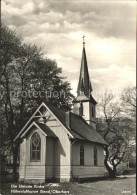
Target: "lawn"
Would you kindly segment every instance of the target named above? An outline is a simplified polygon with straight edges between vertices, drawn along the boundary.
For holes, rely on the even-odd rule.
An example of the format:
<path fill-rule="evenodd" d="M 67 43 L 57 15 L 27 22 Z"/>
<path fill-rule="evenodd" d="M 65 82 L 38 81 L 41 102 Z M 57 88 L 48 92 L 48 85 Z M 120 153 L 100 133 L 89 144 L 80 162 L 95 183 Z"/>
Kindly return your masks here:
<path fill-rule="evenodd" d="M 44 188 L 45 189 L 39 188 L 41 189 L 36 189 L 34 190 L 38 190 L 38 193 L 35 194 L 54 194 L 59 195 L 59 194 L 68 195 L 112 195 L 129 194 L 134 195 L 135 193 L 135 177 L 127 178 L 126 177 L 124 178 L 108 179 L 104 180 L 91 182 L 79 183 L 75 182 L 73 183 L 51 184 L 43 184 Z M 9 195 L 11 194 L 10 189 L 11 191 L 11 185 L 10 183 L 6 183 L 2 185 L 2 195 Z M 26 194 L 26 195 L 30 194 L 34 194 L 35 193 L 11 193 L 14 194 Z M 19 184 L 15 183 L 15 185 L 19 186 Z M 42 192 L 44 193 L 40 193 L 40 190 Z M 20 190 L 19 187 L 18 190 Z M 34 188 L 32 189 L 33 191 L 34 189 Z"/>

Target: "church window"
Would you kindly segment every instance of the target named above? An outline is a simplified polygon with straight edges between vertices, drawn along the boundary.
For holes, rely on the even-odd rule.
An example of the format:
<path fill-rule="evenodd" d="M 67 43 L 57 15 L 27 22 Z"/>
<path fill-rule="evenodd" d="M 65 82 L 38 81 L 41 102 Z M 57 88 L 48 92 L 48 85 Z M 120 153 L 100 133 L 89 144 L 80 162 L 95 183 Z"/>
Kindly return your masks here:
<path fill-rule="evenodd" d="M 82 102 L 80 103 L 79 114 L 81 116 L 83 116 L 83 106 Z"/>
<path fill-rule="evenodd" d="M 80 165 L 84 165 L 84 148 L 83 144 L 81 144 L 80 149 Z"/>
<path fill-rule="evenodd" d="M 39 135 L 36 131 L 32 136 L 30 142 L 30 160 L 33 161 L 40 161 L 41 155 L 40 156 L 41 150 L 41 140 Z"/>
<path fill-rule="evenodd" d="M 97 166 L 97 149 L 95 145 L 94 150 L 94 166 Z"/>
<path fill-rule="evenodd" d="M 92 117 L 94 117 L 94 108 L 92 106 Z"/>

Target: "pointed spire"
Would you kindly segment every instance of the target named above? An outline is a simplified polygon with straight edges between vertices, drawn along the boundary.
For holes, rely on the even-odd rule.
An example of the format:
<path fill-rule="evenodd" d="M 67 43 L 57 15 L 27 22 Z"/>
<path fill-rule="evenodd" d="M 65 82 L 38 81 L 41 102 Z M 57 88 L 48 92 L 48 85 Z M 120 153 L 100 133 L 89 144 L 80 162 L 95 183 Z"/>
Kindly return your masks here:
<path fill-rule="evenodd" d="M 90 91 L 93 91 L 92 86 L 90 81 Z"/>
<path fill-rule="evenodd" d="M 83 79 L 82 77 L 81 87 L 81 91 L 84 92 L 84 84 Z"/>
<path fill-rule="evenodd" d="M 79 79 L 78 90 L 77 88 L 78 95 L 84 88 L 84 94 L 88 97 L 89 97 L 92 90 L 91 82 L 90 82 L 88 70 L 86 55 L 85 46 L 85 39 L 84 41 L 85 36 L 83 34 L 83 49 L 82 54 L 81 67 Z"/>

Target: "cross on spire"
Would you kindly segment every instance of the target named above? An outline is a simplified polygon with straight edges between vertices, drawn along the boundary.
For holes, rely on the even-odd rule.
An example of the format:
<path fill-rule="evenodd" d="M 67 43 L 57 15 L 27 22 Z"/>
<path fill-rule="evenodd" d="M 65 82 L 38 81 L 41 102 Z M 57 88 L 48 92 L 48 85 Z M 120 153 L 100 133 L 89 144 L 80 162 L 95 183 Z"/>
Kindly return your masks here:
<path fill-rule="evenodd" d="M 83 47 L 85 47 L 85 35 L 82 36 L 83 42 Z"/>

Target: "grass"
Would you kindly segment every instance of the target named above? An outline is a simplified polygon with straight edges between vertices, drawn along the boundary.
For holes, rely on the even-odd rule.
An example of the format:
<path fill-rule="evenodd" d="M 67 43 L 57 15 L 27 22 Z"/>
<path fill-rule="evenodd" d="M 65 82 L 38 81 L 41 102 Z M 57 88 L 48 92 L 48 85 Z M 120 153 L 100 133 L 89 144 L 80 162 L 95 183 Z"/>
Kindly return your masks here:
<path fill-rule="evenodd" d="M 51 194 L 57 194 L 57 195 L 61 194 L 66 195 L 66 194 L 71 195 L 112 195 L 129 194 L 134 195 L 135 193 L 135 182 L 136 182 L 135 178 L 131 178 L 122 177 L 124 178 L 108 179 L 99 181 L 80 183 L 75 182 L 73 183 L 52 184 L 45 184 L 45 186 L 44 190 L 46 191 L 51 190 L 50 193 Z M 11 195 L 10 189 L 11 191 L 11 183 L 5 183 L 3 184 L 2 185 L 2 195 Z M 69 191 L 69 193 L 60 193 L 61 190 L 65 191 Z M 30 195 L 30 193 L 24 193 L 22 194 L 28 195 L 28 194 Z M 56 193 L 53 193 L 52 190 L 56 190 Z M 47 193 L 36 193 L 39 194 L 49 194 Z M 19 185 L 16 183 L 15 183 L 15 184 Z M 14 193 L 12 193 L 12 194 L 16 194 Z M 22 193 L 17 193 L 20 194 Z"/>

